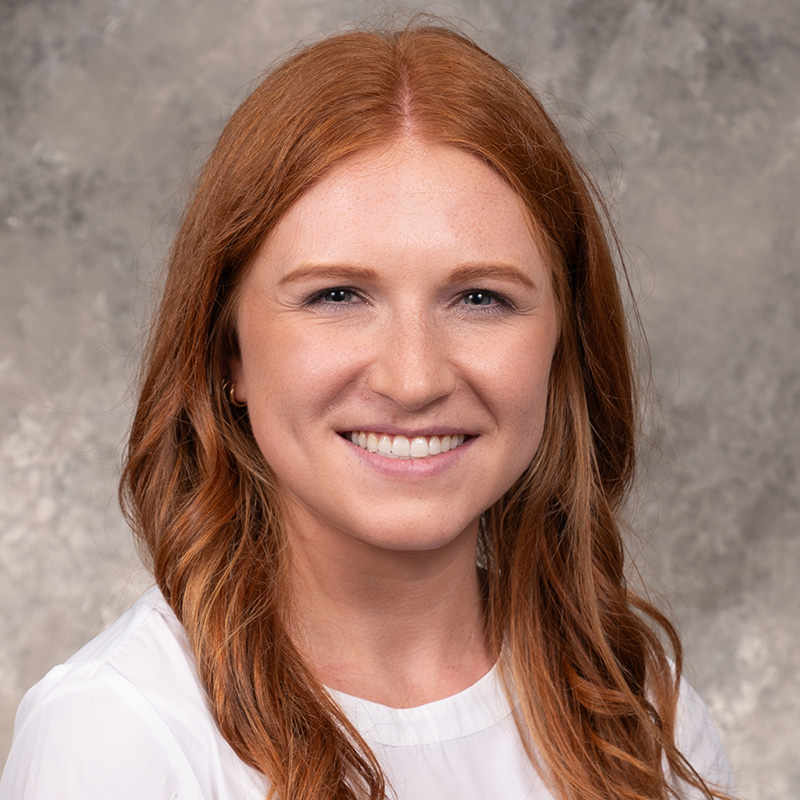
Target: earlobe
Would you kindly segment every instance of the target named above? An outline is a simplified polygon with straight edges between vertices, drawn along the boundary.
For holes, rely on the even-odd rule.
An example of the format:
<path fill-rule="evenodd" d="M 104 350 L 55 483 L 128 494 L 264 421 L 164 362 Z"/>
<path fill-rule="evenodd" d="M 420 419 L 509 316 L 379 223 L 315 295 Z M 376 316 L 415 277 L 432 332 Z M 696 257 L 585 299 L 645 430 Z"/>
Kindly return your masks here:
<path fill-rule="evenodd" d="M 247 403 L 246 380 L 245 382 L 241 359 L 237 356 L 231 358 L 229 364 L 229 377 L 223 381 L 223 389 L 229 402 L 238 407 L 244 407 Z"/>

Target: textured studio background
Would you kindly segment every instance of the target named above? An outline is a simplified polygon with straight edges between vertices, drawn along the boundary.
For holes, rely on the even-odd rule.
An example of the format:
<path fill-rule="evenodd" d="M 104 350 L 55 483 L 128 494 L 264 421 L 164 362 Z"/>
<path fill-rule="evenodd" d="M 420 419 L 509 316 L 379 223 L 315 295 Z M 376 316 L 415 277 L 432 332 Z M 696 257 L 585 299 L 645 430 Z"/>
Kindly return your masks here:
<path fill-rule="evenodd" d="M 661 402 L 647 425 L 658 448 L 647 454 L 636 524 L 646 548 L 634 542 L 645 576 L 671 605 L 688 644 L 689 676 L 709 703 L 728 749 L 740 793 L 751 800 L 800 799 L 800 579 L 800 423 L 800 5 L 797 0 L 455 0 L 427 8 L 465 23 L 494 54 L 521 67 L 535 83 L 565 101 L 551 106 L 615 203 L 651 348 L 653 381 Z M 24 690 L 108 623 L 148 584 L 114 500 L 118 463 L 129 415 L 137 349 L 185 183 L 256 74 L 293 44 L 376 12 L 376 6 L 335 0 L 0 0 L 0 685 L 0 764 L 6 756 L 16 706 Z"/>

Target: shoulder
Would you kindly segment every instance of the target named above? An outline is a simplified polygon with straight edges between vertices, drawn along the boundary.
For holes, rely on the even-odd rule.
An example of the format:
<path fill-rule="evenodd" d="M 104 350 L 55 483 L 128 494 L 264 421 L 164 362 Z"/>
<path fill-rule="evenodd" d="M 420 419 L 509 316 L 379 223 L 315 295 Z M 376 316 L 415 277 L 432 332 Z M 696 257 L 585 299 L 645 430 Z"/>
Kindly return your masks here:
<path fill-rule="evenodd" d="M 691 765 L 706 782 L 730 792 L 732 783 L 730 768 L 718 731 L 705 704 L 697 692 L 682 678 L 676 713 L 677 728 L 676 733 L 676 744 Z M 694 798 L 691 790 L 681 785 L 679 797 Z"/>
<path fill-rule="evenodd" d="M 17 715 L 11 752 L 0 784 L 0 797 L 29 800 L 56 796 L 67 799 L 111 797 L 120 799 L 201 797 L 215 773 L 244 768 L 217 730 L 196 673 L 193 660 L 183 629 L 155 588 L 147 593 L 110 627 L 63 664 L 54 668 L 24 696 Z"/>

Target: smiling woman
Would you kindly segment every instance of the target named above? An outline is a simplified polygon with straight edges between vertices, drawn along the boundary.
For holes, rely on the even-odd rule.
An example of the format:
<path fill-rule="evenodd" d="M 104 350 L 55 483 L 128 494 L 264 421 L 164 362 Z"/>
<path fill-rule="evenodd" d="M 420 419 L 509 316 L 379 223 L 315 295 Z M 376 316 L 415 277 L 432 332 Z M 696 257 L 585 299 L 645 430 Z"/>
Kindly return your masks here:
<path fill-rule="evenodd" d="M 368 557 L 353 540 L 382 548 L 423 550 L 457 547 L 473 565 L 481 513 L 512 486 L 533 458 L 541 438 L 557 324 L 548 266 L 532 235 L 528 218 L 509 185 L 484 163 L 463 151 L 406 137 L 346 159 L 307 191 L 275 226 L 238 288 L 236 326 L 239 353 L 230 360 L 236 399 L 247 404 L 249 421 L 259 449 L 275 474 L 288 530 L 303 530 L 302 539 L 316 553 L 336 554 L 351 564 Z M 351 433 L 365 432 L 365 448 L 355 447 Z M 307 561 L 292 538 L 294 563 Z M 393 555 L 379 551 L 368 555 L 380 561 Z"/>
<path fill-rule="evenodd" d="M 234 114 L 206 166 L 172 250 L 162 305 L 154 325 L 120 493 L 158 584 L 105 633 L 45 678 L 24 699 L 0 795 L 4 798 L 264 798 L 323 800 L 398 798 L 644 800 L 729 798 L 726 760 L 702 702 L 680 679 L 680 644 L 670 623 L 626 587 L 618 516 L 634 471 L 635 407 L 625 321 L 612 252 L 596 202 L 552 121 L 517 77 L 463 36 L 440 26 L 414 25 L 399 31 L 346 33 L 302 50 L 272 72 Z M 664 631 L 674 650 L 672 664 L 654 629 Z"/>

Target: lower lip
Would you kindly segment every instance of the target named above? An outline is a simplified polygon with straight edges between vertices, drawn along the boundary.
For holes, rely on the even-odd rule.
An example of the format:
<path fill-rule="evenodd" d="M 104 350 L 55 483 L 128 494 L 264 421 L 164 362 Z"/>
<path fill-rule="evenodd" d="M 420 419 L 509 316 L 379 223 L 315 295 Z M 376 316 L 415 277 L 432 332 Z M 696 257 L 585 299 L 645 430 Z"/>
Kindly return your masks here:
<path fill-rule="evenodd" d="M 445 472 L 454 466 L 479 437 L 468 438 L 459 446 L 444 453 L 422 458 L 388 458 L 360 447 L 344 437 L 339 437 L 342 441 L 361 461 L 366 466 L 386 476 L 409 479 L 434 477 Z"/>

